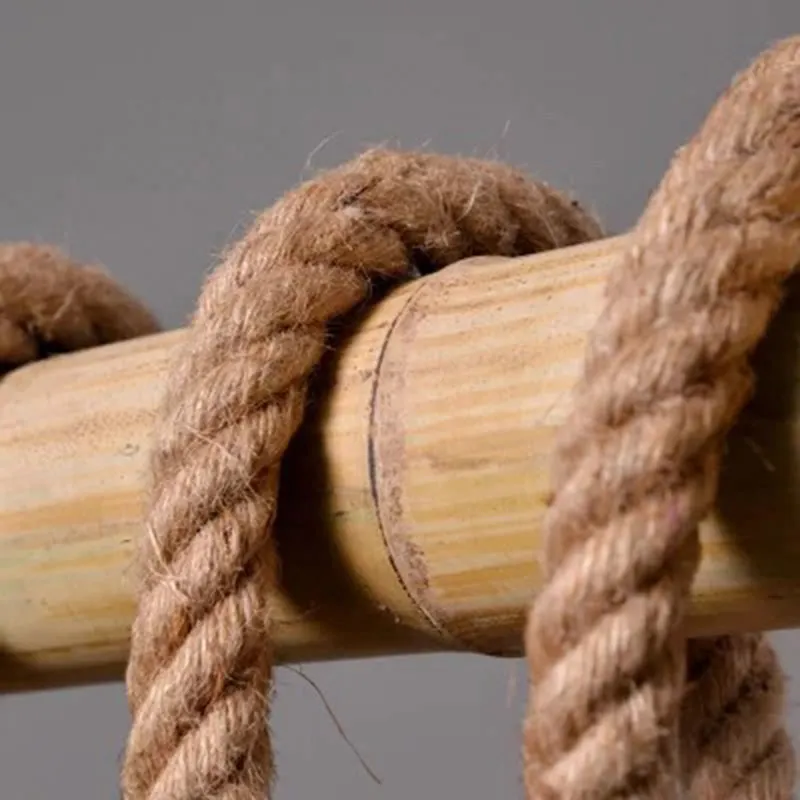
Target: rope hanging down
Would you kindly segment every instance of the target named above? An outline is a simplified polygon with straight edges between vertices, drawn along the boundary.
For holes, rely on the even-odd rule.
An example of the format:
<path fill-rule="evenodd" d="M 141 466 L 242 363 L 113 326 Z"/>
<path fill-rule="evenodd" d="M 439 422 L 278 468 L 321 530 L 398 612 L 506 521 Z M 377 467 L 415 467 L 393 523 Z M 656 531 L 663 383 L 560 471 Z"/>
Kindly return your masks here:
<path fill-rule="evenodd" d="M 729 636 L 686 642 L 682 627 L 699 556 L 698 524 L 714 504 L 723 440 L 753 390 L 749 358 L 780 303 L 783 283 L 800 259 L 800 39 L 792 38 L 761 56 L 720 99 L 697 136 L 679 152 L 633 233 L 630 251 L 608 282 L 606 306 L 590 338 L 583 377 L 557 448 L 543 562 L 546 583 L 531 611 L 525 641 L 532 685 L 524 733 L 524 773 L 528 800 L 599 800 L 615 798 L 791 799 L 795 757 L 781 722 L 784 683 L 773 652 L 763 635 Z M 593 218 L 563 195 L 495 162 L 376 150 L 295 189 L 259 218 L 206 283 L 184 350 L 172 368 L 154 442 L 147 528 L 139 550 L 139 607 L 133 630 L 127 681 L 133 723 L 121 778 L 125 800 L 261 800 L 270 789 L 273 767 L 267 724 L 273 665 L 269 597 L 279 575 L 272 535 L 281 458 L 302 421 L 309 382 L 330 341 L 329 323 L 362 307 L 375 289 L 474 255 L 514 256 L 583 242 L 601 234 Z M 39 357 L 154 332 L 154 319 L 98 271 L 77 267 L 50 249 L 21 245 L 0 248 L 0 371 Z"/>
<path fill-rule="evenodd" d="M 779 721 L 783 684 L 768 643 L 759 636 L 730 636 L 687 644 L 681 630 L 699 555 L 698 525 L 714 504 L 723 439 L 752 392 L 753 380 L 748 360 L 779 304 L 783 284 L 800 258 L 800 37 L 778 44 L 739 76 L 717 103 L 697 135 L 677 155 L 633 232 L 631 248 L 608 281 L 606 305 L 589 339 L 583 377 L 556 451 L 553 500 L 545 524 L 544 568 L 547 582 L 530 615 L 526 641 L 530 675 L 535 686 L 525 727 L 526 782 L 531 798 L 679 797 L 683 780 L 698 798 L 791 798 L 794 766 L 789 740 Z"/>
<path fill-rule="evenodd" d="M 139 612 L 134 625 L 128 684 L 134 719 L 123 776 L 125 799 L 264 798 L 273 771 L 266 722 L 272 670 L 270 590 L 277 578 L 271 527 L 276 507 L 280 459 L 303 417 L 308 380 L 325 351 L 328 323 L 359 306 L 370 296 L 373 281 L 398 281 L 473 255 L 517 255 L 577 243 L 600 233 L 593 219 L 559 193 L 530 182 L 504 165 L 440 156 L 374 151 L 297 188 L 264 214 L 209 279 L 190 328 L 189 342 L 170 379 L 155 444 L 153 493 L 141 557 L 143 578 Z"/>

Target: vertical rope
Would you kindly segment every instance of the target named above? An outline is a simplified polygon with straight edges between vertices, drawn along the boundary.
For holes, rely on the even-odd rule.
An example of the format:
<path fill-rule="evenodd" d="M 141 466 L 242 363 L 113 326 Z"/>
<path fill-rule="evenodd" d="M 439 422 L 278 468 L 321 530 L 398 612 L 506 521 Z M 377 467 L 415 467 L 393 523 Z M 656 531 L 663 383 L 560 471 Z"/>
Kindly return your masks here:
<path fill-rule="evenodd" d="M 526 786 L 529 798 L 682 798 L 685 779 L 696 798 L 791 798 L 794 768 L 790 747 L 777 713 L 783 687 L 772 652 L 763 637 L 726 637 L 694 643 L 687 656 L 683 624 L 699 553 L 698 524 L 715 502 L 722 440 L 750 395 L 753 382 L 748 358 L 779 304 L 782 283 L 800 259 L 800 40 L 791 38 L 760 57 L 722 96 L 696 137 L 679 152 L 634 231 L 628 253 L 609 281 L 605 308 L 590 337 L 584 372 L 575 395 L 574 408 L 559 440 L 553 472 L 554 499 L 547 516 L 543 564 L 547 582 L 531 612 L 525 641 L 533 687 L 525 729 Z M 682 764 L 679 725 L 688 659 L 693 681 L 683 709 L 684 752 Z"/>

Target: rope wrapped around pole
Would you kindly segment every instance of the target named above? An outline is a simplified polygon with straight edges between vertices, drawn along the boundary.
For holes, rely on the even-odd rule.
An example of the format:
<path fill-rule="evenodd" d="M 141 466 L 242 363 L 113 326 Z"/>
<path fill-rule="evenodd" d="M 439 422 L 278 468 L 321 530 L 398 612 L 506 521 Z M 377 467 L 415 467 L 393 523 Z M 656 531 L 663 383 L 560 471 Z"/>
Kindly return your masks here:
<path fill-rule="evenodd" d="M 751 360 L 781 304 L 785 286 L 800 258 L 800 39 L 789 39 L 770 49 L 734 81 L 691 142 L 679 152 L 609 273 L 602 312 L 590 332 L 583 367 L 557 441 L 548 497 L 516 495 L 520 504 L 546 503 L 539 577 L 529 585 L 530 610 L 523 642 L 532 682 L 523 740 L 525 787 L 529 800 L 609 800 L 623 798 L 791 798 L 795 758 L 782 721 L 783 677 L 765 636 L 741 632 L 691 638 L 691 605 L 701 564 L 702 529 L 719 509 L 723 446 L 754 391 Z M 126 678 L 133 723 L 121 774 L 124 800 L 257 799 L 270 793 L 274 771 L 268 724 L 283 575 L 301 568 L 308 527 L 296 524 L 292 566 L 276 536 L 286 495 L 294 507 L 311 506 L 319 473 L 294 472 L 290 486 L 280 486 L 310 406 L 319 405 L 326 367 L 377 299 L 399 305 L 361 382 L 367 384 L 365 464 L 376 529 L 385 544 L 380 570 L 396 572 L 390 600 L 409 614 L 400 621 L 419 650 L 432 640 L 496 652 L 514 651 L 504 628 L 491 645 L 444 594 L 425 552 L 416 545 L 397 467 L 407 444 L 396 414 L 403 391 L 403 369 L 391 370 L 390 349 L 410 331 L 422 292 L 396 287 L 414 278 L 448 274 L 447 265 L 476 257 L 515 258 L 592 241 L 601 234 L 594 218 L 566 196 L 499 163 L 375 149 L 300 186 L 265 212 L 207 280 L 192 323 L 173 354 L 149 449 L 145 529 L 136 539 L 136 609 Z M 35 359 L 153 333 L 153 317 L 96 269 L 78 267 L 47 248 L 18 245 L 0 249 L 0 353 L 5 389 L 37 384 Z M 455 284 L 428 279 L 446 308 Z M 484 357 L 477 334 L 467 360 L 474 369 Z M 0 442 L 14 454 L 15 430 L 10 422 Z M 532 530 L 526 542 L 533 559 L 537 539 Z"/>

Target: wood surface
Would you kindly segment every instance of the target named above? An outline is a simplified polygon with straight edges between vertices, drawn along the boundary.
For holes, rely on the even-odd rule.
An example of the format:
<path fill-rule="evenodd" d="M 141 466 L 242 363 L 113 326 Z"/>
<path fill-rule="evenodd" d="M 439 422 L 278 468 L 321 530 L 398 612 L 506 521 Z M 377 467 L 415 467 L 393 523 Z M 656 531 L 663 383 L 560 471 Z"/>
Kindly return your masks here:
<path fill-rule="evenodd" d="M 308 421 L 289 454 L 283 475 L 278 538 L 282 561 L 282 588 L 276 600 L 276 636 L 281 660 L 297 661 L 441 650 L 463 650 L 517 656 L 526 608 L 540 581 L 537 560 L 554 435 L 567 412 L 587 333 L 600 311 L 604 278 L 626 244 L 623 236 L 583 246 L 519 259 L 472 259 L 397 289 L 360 320 L 316 380 Z M 177 331 L 55 358 L 11 372 L 0 384 L 0 691 L 121 678 L 127 656 L 129 627 L 135 610 L 131 580 L 132 543 L 142 534 L 148 451 L 152 425 L 168 367 L 185 333 Z M 800 323 L 792 293 L 758 358 L 759 394 L 728 444 L 719 509 L 702 527 L 704 556 L 693 596 L 692 633 L 800 626 L 800 499 L 798 478 L 800 414 L 796 408 Z"/>

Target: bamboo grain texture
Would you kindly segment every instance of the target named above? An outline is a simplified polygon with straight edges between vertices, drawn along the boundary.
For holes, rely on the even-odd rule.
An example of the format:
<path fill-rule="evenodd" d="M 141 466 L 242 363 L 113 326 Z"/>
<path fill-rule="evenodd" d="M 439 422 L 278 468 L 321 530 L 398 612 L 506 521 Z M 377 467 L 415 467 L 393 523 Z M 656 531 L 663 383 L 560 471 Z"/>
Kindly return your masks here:
<path fill-rule="evenodd" d="M 467 650 L 499 655 L 519 655 L 525 611 L 538 586 L 537 551 L 549 485 L 548 470 L 554 436 L 569 409 L 571 391 L 580 370 L 585 337 L 600 311 L 605 276 L 624 248 L 625 236 L 519 259 L 471 259 L 395 290 L 356 324 L 316 380 L 307 421 L 288 455 L 282 478 L 278 532 L 282 566 L 281 591 L 275 602 L 277 646 L 283 662 L 440 650 Z M 185 335 L 181 330 L 39 362 L 10 373 L 0 383 L 0 692 L 122 677 L 134 609 L 131 569 L 134 540 L 143 533 L 147 459 L 152 425 L 169 365 Z M 759 392 L 728 443 L 718 511 L 702 525 L 703 561 L 693 595 L 692 633 L 800 626 L 799 492 L 800 416 L 796 403 L 800 357 L 800 308 L 792 291 L 757 358 Z"/>

